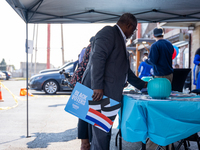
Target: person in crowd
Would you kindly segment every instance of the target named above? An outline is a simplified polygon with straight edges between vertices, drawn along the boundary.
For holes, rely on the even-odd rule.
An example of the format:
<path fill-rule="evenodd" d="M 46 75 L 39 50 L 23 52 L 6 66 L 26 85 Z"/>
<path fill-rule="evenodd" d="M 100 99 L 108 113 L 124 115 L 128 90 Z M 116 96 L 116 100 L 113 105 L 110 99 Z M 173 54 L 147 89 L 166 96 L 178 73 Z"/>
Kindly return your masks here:
<path fill-rule="evenodd" d="M 162 28 L 158 27 L 153 30 L 153 35 L 156 40 L 156 42 L 151 45 L 150 52 L 148 57 L 149 58 L 145 60 L 146 63 L 153 66 L 154 76 L 156 78 L 167 78 L 172 84 L 173 76 L 172 57 L 174 50 L 174 48 L 172 44 L 167 40 L 163 38 L 164 34 L 164 32 Z M 152 146 L 155 149 L 158 145 L 154 143 L 150 140 L 149 139 L 146 145 L 148 149 L 151 149 Z"/>
<path fill-rule="evenodd" d="M 176 69 L 179 68 L 179 64 L 175 64 L 175 67 Z"/>
<path fill-rule="evenodd" d="M 77 82 L 81 83 L 82 77 L 85 70 L 87 66 L 89 59 L 90 52 L 91 50 L 91 46 L 94 39 L 94 37 L 91 37 L 89 41 L 90 43 L 85 50 L 85 52 L 82 59 L 81 64 L 80 62 L 79 66 L 73 74 L 70 80 L 70 87 L 74 88 L 73 87 L 75 86 L 76 82 Z"/>
<path fill-rule="evenodd" d="M 198 48 L 195 53 L 194 59 L 193 62 L 195 65 L 193 71 L 193 76 L 194 74 L 193 79 L 193 84 L 196 85 L 196 89 L 200 89 L 200 48 Z"/>
<path fill-rule="evenodd" d="M 78 65 L 79 67 L 79 60 L 76 60 L 73 64 L 73 73 L 76 69 Z M 79 54 L 78 57 L 79 59 Z"/>
<path fill-rule="evenodd" d="M 164 32 L 162 28 L 158 27 L 153 30 L 154 39 L 155 37 L 156 41 L 156 42 L 151 45 L 150 52 L 148 57 L 149 58 L 145 60 L 146 63 L 153 66 L 154 76 L 154 77 L 165 78 L 169 79 L 170 82 L 172 82 L 173 76 L 172 58 L 172 57 L 174 50 L 174 48 L 172 44 L 167 40 L 163 38 L 164 34 Z"/>
<path fill-rule="evenodd" d="M 86 68 L 88 63 L 91 50 L 92 44 L 94 39 L 94 35 L 93 37 L 91 37 L 89 41 L 90 43 L 86 48 L 81 62 L 78 67 L 75 71 L 71 77 L 69 75 L 69 81 L 68 86 L 72 88 L 74 88 L 77 82 L 81 83 L 82 77 L 84 72 Z M 87 124 L 88 126 L 88 130 L 87 128 L 82 130 L 79 128 L 78 134 L 78 138 L 81 139 L 81 150 L 89 150 L 90 148 L 90 144 L 87 143 L 89 143 L 89 137 L 90 135 L 90 139 L 92 135 L 91 134 L 91 126 Z M 91 142 L 91 138 L 90 140 Z"/>
<path fill-rule="evenodd" d="M 83 75 L 82 83 L 93 90 L 93 101 L 103 101 L 102 99 L 103 95 L 113 99 L 121 103 L 122 97 L 122 93 L 124 86 L 127 81 L 134 86 L 140 90 L 147 87 L 147 82 L 143 81 L 139 78 L 131 71 L 129 61 L 129 57 L 128 53 L 126 49 L 126 39 L 130 38 L 133 34 L 137 26 L 137 19 L 133 15 L 129 13 L 124 13 L 119 19 L 115 26 L 107 26 L 102 29 L 95 35 L 90 54 L 89 63 L 88 61 L 87 67 Z M 109 150 L 111 135 L 111 130 L 107 133 L 96 127 L 92 125 L 92 135 L 91 146 L 88 138 L 88 134 L 79 133 L 79 131 L 83 131 L 88 129 L 88 125 L 84 120 L 79 119 L 78 127 L 78 138 L 85 139 L 82 145 L 81 150 Z"/>
<path fill-rule="evenodd" d="M 85 53 L 86 47 L 84 47 L 81 51 L 81 53 L 79 55 L 79 65 L 82 61 L 83 57 Z"/>
<path fill-rule="evenodd" d="M 145 61 L 148 57 L 148 53 L 146 52 L 142 55 L 144 55 L 143 58 L 143 60 L 140 64 L 138 68 L 139 76 L 139 78 L 141 78 L 145 76 L 152 76 L 153 74 L 153 67 L 145 62 Z"/>

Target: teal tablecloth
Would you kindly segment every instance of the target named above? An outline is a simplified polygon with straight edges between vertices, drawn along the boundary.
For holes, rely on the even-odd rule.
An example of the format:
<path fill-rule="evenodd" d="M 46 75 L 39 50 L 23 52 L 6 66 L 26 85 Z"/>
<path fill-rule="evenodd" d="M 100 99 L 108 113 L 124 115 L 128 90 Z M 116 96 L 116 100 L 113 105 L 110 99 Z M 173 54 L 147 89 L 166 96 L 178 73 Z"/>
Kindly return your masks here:
<path fill-rule="evenodd" d="M 125 141 L 132 142 L 136 142 L 141 141 L 145 143 L 147 138 L 149 138 L 155 143 L 162 146 L 165 146 L 185 138 L 191 135 L 200 131 L 200 98 L 199 96 L 187 98 L 183 97 L 173 97 L 168 100 L 158 100 L 144 99 L 146 98 L 139 99 L 140 96 L 132 97 L 124 94 L 123 99 L 123 106 L 122 119 L 120 116 L 119 127 L 121 128 L 122 136 Z"/>

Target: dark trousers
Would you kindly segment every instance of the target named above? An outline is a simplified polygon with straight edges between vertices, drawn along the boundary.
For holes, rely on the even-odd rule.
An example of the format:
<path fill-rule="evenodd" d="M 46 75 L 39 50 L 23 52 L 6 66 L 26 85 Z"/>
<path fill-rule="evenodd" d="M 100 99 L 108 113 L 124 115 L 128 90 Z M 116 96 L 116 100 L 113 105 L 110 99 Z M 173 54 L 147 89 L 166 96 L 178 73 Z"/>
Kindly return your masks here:
<path fill-rule="evenodd" d="M 80 119 L 79 118 L 78 125 L 78 139 L 89 139 L 90 143 L 91 142 L 92 136 L 92 128 L 91 130 L 92 127 L 93 126 L 84 121 Z"/>
<path fill-rule="evenodd" d="M 79 118 L 78 125 L 78 139 L 89 139 L 90 143 L 91 142 L 92 136 L 92 125 L 91 125 L 88 123 L 80 119 Z M 88 87 L 91 87 L 87 84 L 86 83 L 88 82 L 84 81 L 83 80 L 82 84 Z"/>
<path fill-rule="evenodd" d="M 90 150 L 109 150 L 110 144 L 111 134 L 111 130 L 107 133 L 96 127 L 95 127 L 80 119 L 79 118 L 78 127 L 78 139 L 89 139 L 90 143 L 91 141 L 91 146 Z"/>
<path fill-rule="evenodd" d="M 111 130 L 107 133 L 98 128 L 94 126 L 92 126 L 92 140 L 90 150 L 109 150 L 110 144 L 111 134 Z"/>

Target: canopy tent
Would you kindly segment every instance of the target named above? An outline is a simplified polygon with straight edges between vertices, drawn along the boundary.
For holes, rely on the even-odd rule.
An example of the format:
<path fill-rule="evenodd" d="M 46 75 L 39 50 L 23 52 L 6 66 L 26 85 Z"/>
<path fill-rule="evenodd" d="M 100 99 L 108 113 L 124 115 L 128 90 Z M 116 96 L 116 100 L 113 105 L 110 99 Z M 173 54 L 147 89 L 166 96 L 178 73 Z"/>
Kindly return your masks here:
<path fill-rule="evenodd" d="M 200 0 L 130 0 L 110 0 L 112 1 L 104 0 L 89 0 L 85 1 L 77 0 L 6 0 L 10 5 L 26 23 L 115 23 L 124 12 L 129 12 L 135 15 L 139 22 L 177 22 L 186 21 L 184 22 L 199 21 L 200 19 Z"/>
<path fill-rule="evenodd" d="M 28 24 L 31 23 L 94 23 L 116 23 L 119 18 L 123 13 L 128 12 L 134 14 L 140 23 L 157 22 L 195 22 L 200 21 L 200 10 L 199 8 L 200 4 L 200 0 L 122 0 L 97 0 L 59 0 L 6 0 L 7 2 L 26 23 L 26 43 L 28 40 Z M 28 92 L 28 52 L 26 57 L 27 65 L 27 75 L 26 79 L 27 85 L 27 94 Z M 27 137 L 29 137 L 28 134 L 28 94 L 27 97 Z M 28 50 L 28 45 L 26 45 L 26 53 Z"/>

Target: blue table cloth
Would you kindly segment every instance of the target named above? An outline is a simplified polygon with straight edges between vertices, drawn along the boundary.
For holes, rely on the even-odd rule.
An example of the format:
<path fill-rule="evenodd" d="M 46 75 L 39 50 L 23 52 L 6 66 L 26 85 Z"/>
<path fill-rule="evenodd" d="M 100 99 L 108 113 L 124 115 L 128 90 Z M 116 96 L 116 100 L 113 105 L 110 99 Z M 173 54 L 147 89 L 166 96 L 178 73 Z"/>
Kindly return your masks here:
<path fill-rule="evenodd" d="M 137 96 L 123 95 L 123 101 L 122 118 L 120 115 L 119 127 L 121 130 L 122 136 L 125 141 L 131 142 L 135 142 L 142 141 L 144 144 L 149 137 L 151 141 L 159 145 L 164 146 L 168 145 L 175 142 L 190 136 L 191 135 L 200 131 L 200 96 L 189 97 L 177 96 L 164 100 L 149 99 L 148 97 Z"/>

